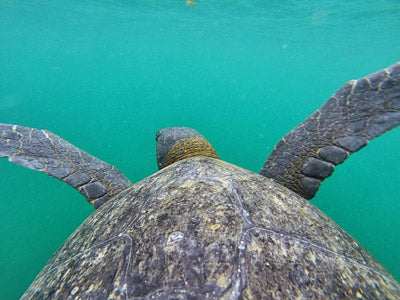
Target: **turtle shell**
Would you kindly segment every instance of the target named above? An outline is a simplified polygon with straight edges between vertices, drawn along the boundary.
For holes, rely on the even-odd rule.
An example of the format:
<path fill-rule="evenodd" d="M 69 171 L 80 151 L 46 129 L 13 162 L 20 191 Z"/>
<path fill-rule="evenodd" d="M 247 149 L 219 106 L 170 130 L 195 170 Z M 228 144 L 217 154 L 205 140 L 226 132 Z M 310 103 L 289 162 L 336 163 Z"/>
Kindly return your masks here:
<path fill-rule="evenodd" d="M 400 285 L 360 244 L 311 203 L 270 179 L 233 165 L 213 158 L 195 157 L 177 162 L 146 178 L 120 193 L 97 210 L 75 231 L 49 261 L 21 299 L 89 299 L 245 299 L 306 298 L 313 299 L 358 298 L 378 299 L 399 297 Z"/>

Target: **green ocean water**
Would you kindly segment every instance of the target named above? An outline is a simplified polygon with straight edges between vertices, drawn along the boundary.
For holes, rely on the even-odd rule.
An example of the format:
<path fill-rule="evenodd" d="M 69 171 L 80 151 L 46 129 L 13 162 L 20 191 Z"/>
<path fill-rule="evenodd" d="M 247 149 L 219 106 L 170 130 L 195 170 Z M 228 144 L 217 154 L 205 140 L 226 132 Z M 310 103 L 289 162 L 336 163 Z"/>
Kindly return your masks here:
<path fill-rule="evenodd" d="M 355 79 L 388 66 L 400 60 L 400 2 L 392 0 L 364 1 L 314 1 L 198 0 L 197 6 L 187 6 L 184 1 L 23 1 L 0 0 L 0 122 L 48 129 L 95 156 L 116 166 L 134 183 L 156 171 L 154 134 L 158 129 L 169 126 L 187 126 L 195 128 L 207 137 L 224 160 L 257 172 L 278 140 L 315 110 L 348 80 Z M 21 295 L 50 257 L 72 232 L 93 210 L 83 197 L 70 187 L 41 173 L 10 164 L 5 158 L 0 163 L 0 299 L 15 299 Z M 372 141 L 366 148 L 353 155 L 326 180 L 312 202 L 350 233 L 380 261 L 396 279 L 400 281 L 400 128 Z"/>

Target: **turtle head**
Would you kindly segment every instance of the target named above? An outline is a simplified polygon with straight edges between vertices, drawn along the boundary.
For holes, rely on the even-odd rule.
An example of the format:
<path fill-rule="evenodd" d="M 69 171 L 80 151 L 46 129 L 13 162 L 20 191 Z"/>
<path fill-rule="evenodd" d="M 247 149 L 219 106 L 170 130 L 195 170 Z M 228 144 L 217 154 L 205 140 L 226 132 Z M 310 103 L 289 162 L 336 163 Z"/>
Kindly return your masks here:
<path fill-rule="evenodd" d="M 211 145 L 200 133 L 193 129 L 185 127 L 170 127 L 159 130 L 156 134 L 156 152 L 158 169 L 161 169 L 177 161 L 194 156 L 205 156 L 215 158 L 219 158 Z"/>

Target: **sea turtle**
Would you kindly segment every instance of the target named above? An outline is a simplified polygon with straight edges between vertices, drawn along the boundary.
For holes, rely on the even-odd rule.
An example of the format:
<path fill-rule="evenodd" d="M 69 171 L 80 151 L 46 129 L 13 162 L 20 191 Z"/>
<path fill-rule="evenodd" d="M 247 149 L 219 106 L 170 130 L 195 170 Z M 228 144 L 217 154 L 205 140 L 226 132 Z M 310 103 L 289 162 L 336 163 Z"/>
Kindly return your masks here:
<path fill-rule="evenodd" d="M 190 128 L 176 127 L 163 129 L 156 133 L 158 166 L 161 170 L 134 185 L 114 167 L 77 148 L 49 131 L 5 124 L 0 124 L 0 155 L 17 164 L 44 172 L 76 188 L 96 209 L 67 240 L 48 262 L 22 297 L 22 299 L 262 299 L 288 298 L 293 299 L 329 299 L 348 298 L 389 299 L 400 298 L 400 284 L 356 241 L 328 217 L 306 200 L 313 197 L 323 179 L 331 175 L 335 165 L 342 163 L 349 155 L 366 145 L 368 141 L 400 124 L 400 62 L 387 68 L 363 78 L 349 82 L 340 89 L 319 109 L 285 136 L 276 146 L 262 168 L 260 175 L 220 160 L 210 143 L 198 132 Z"/>

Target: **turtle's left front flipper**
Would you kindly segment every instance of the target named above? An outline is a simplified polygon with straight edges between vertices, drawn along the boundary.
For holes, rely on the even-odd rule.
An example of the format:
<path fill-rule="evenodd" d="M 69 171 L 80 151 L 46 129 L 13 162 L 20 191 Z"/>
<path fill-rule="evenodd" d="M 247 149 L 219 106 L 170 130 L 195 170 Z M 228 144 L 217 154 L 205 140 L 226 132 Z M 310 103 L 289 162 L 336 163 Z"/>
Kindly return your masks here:
<path fill-rule="evenodd" d="M 64 140 L 58 136 L 46 130 L 35 129 L 16 125 L 0 124 L 0 157 L 8 157 L 10 162 L 26 167 L 43 172 L 51 176 L 61 180 L 78 190 L 87 200 L 97 208 L 109 199 L 132 184 L 121 172 L 111 165 L 94 157 Z"/>
<path fill-rule="evenodd" d="M 394 128 L 400 124 L 400 62 L 389 67 L 360 79 L 350 81 L 340 89 L 314 113 L 285 136 L 276 146 L 264 164 L 260 174 L 274 179 L 281 184 L 289 188 L 307 199 L 311 199 L 317 191 L 322 181 L 331 175 L 335 165 L 342 163 L 350 154 L 357 151 L 363 147 L 372 139 Z"/>

